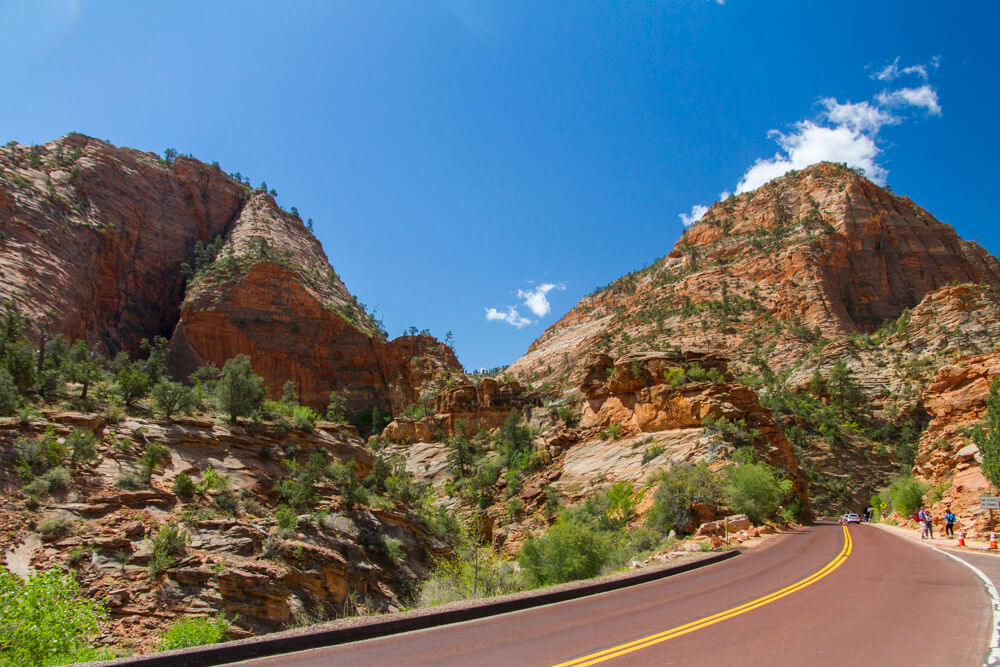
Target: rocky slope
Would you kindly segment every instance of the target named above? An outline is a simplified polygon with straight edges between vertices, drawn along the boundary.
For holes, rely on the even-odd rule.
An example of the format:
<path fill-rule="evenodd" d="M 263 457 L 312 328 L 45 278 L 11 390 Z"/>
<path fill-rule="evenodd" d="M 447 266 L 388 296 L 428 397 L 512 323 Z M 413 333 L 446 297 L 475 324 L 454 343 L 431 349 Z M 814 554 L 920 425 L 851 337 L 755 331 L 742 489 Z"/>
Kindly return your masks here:
<path fill-rule="evenodd" d="M 377 407 L 387 413 L 430 396 L 461 368 L 450 349 L 426 335 L 387 341 L 335 273 L 321 247 L 299 218 L 279 208 L 273 198 L 193 158 L 181 157 L 168 161 L 151 154 L 114 146 L 76 133 L 41 146 L 10 144 L 0 149 L 0 298 L 29 317 L 32 327 L 86 339 L 94 349 L 110 356 L 123 349 L 135 354 L 141 340 L 159 335 L 170 339 L 172 372 L 181 379 L 204 362 L 219 366 L 238 353 L 247 354 L 275 397 L 288 380 L 294 383 L 301 402 L 318 409 L 325 408 L 331 391 L 344 392 L 351 410 Z M 221 249 L 214 260 L 199 256 L 199 243 Z"/>
<path fill-rule="evenodd" d="M 279 501 L 276 485 L 290 474 L 289 461 L 303 462 L 317 453 L 328 463 L 354 463 L 362 477 L 370 472 L 374 458 L 351 427 L 320 423 L 314 432 L 285 432 L 268 426 L 256 431 L 200 416 L 168 422 L 130 417 L 111 424 L 100 414 L 50 412 L 26 423 L 13 418 L 0 419 L 0 554 L 3 565 L 18 573 L 63 566 L 74 571 L 86 594 L 109 605 L 111 617 L 101 641 L 119 650 L 144 651 L 155 647 L 157 638 L 175 619 L 223 612 L 236 622 L 229 636 L 245 636 L 352 613 L 396 609 L 407 603 L 432 554 L 448 551 L 401 503 L 380 508 L 348 505 L 341 497 L 342 490 L 327 483 L 318 487 L 320 512 L 298 516 L 292 529 L 278 527 L 274 507 Z M 72 480 L 35 500 L 29 499 L 15 465 L 29 443 L 64 438 L 78 428 L 97 434 L 98 459 L 75 470 Z M 187 547 L 161 577 L 150 571 L 153 535 L 167 522 L 175 522 L 188 537 Z M 149 442 L 167 447 L 169 459 L 155 469 L 150 486 L 122 491 L 122 478 L 135 468 Z M 188 498 L 178 498 L 171 486 L 182 472 L 198 482 L 217 480 L 207 489 Z M 388 538 L 399 541 L 395 552 L 386 548 Z"/>
<path fill-rule="evenodd" d="M 868 495 L 909 461 L 919 432 L 929 419 L 920 397 L 939 367 L 960 356 L 994 350 L 1000 329 L 996 315 L 1000 301 L 1000 262 L 976 244 L 959 239 L 955 231 L 906 198 L 895 195 L 842 166 L 822 163 L 775 180 L 757 190 L 715 204 L 662 259 L 587 296 L 539 338 L 507 371 L 519 380 L 544 387 L 571 388 L 583 379 L 590 356 L 596 352 L 618 357 L 670 350 L 709 352 L 725 357 L 738 381 L 754 388 L 769 406 L 779 409 L 782 428 L 796 431 L 795 444 L 822 510 L 864 505 Z M 832 415 L 824 381 L 844 372 L 861 393 L 854 408 Z M 841 429 L 834 421 L 856 426 Z"/>
<path fill-rule="evenodd" d="M 982 419 L 991 382 L 1000 378 L 1000 350 L 989 354 L 966 357 L 941 368 L 923 396 L 925 406 L 933 418 L 921 438 L 914 472 L 917 477 L 931 485 L 934 492 L 927 503 L 935 517 L 942 518 L 945 507 L 951 507 L 957 516 L 959 529 L 969 529 L 974 536 L 989 531 L 988 511 L 980 509 L 979 496 L 995 495 L 996 491 L 982 474 L 980 452 L 970 436 L 972 427 Z"/>
<path fill-rule="evenodd" d="M 790 368 L 805 359 L 817 344 L 873 330 L 918 304 L 926 295 L 953 282 L 981 284 L 994 291 L 1000 288 L 1000 263 L 977 244 L 960 239 L 952 229 L 906 198 L 897 196 L 839 165 L 822 163 L 775 180 L 757 190 L 715 204 L 701 220 L 689 229 L 668 255 L 586 297 L 540 337 L 508 371 L 523 380 L 572 384 L 580 379 L 588 355 L 595 350 L 618 354 L 672 346 L 715 351 L 733 359 L 738 371 L 753 350 L 767 344 L 767 363 L 776 370 Z"/>
<path fill-rule="evenodd" d="M 651 353 L 613 359 L 604 354 L 591 357 L 582 386 L 555 404 L 567 409 L 575 402 L 575 418 L 558 417 L 557 407 L 547 407 L 555 396 L 525 391 L 516 383 L 498 384 L 487 379 L 479 386 L 457 386 L 442 394 L 435 413 L 419 420 L 397 419 L 385 428 L 381 436 L 392 444 L 389 450 L 406 456 L 409 471 L 419 480 L 447 492 L 455 478 L 448 440 L 459 432 L 455 425 L 461 421 L 467 434 L 500 426 L 513 409 L 525 415 L 535 434 L 532 448 L 541 456 L 541 465 L 520 486 L 512 487 L 498 479 L 491 490 L 493 501 L 479 514 L 485 534 L 509 553 L 515 553 L 526 537 L 545 528 L 546 505 L 555 502 L 572 506 L 617 482 L 629 482 L 638 490 L 654 484 L 656 475 L 673 465 L 706 461 L 717 470 L 729 465 L 735 446 L 752 446 L 760 460 L 780 469 L 793 483 L 803 521 L 812 519 L 806 480 L 794 449 L 769 411 L 761 406 L 755 393 L 747 387 L 727 382 L 726 361 L 716 356 Z M 720 372 L 719 380 L 668 383 L 663 372 L 696 362 Z M 455 496 L 449 502 L 453 510 L 473 515 L 476 511 L 471 501 Z M 687 527 L 692 533 L 701 522 L 718 518 L 705 506 L 696 523 Z M 727 424 L 743 432 L 746 441 L 737 441 Z M 510 497 L 514 498 L 517 511 L 511 512 Z"/>

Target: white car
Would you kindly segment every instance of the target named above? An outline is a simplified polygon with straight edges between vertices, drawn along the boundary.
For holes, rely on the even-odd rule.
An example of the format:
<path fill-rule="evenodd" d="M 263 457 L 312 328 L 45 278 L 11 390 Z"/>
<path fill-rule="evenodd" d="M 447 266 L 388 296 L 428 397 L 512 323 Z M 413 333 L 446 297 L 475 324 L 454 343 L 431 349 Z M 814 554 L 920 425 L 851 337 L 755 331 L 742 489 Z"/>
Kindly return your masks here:
<path fill-rule="evenodd" d="M 847 513 L 842 516 L 842 520 L 845 524 L 848 523 L 855 523 L 860 524 L 861 520 L 859 515 L 855 513 Z"/>

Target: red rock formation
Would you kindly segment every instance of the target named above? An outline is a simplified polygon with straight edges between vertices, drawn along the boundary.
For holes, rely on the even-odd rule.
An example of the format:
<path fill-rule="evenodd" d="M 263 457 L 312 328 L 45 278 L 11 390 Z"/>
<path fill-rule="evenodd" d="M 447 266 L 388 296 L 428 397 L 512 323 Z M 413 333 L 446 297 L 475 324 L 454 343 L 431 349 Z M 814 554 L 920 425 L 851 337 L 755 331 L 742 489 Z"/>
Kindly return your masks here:
<path fill-rule="evenodd" d="M 868 329 L 917 305 L 925 295 L 954 281 L 982 284 L 993 290 L 1000 288 L 1000 263 L 977 244 L 961 240 L 953 229 L 907 199 L 892 194 L 843 167 L 824 162 L 776 180 L 755 191 L 715 204 L 700 222 L 691 227 L 667 256 L 587 297 L 546 331 L 509 370 L 517 377 L 535 382 L 551 380 L 570 386 L 580 378 L 589 355 L 599 349 L 616 355 L 668 348 L 717 350 L 738 364 L 769 340 L 777 344 L 768 359 L 773 368 L 790 368 L 808 354 L 813 343 L 804 334 L 836 338 Z"/>
<path fill-rule="evenodd" d="M 540 407 L 543 403 L 543 396 L 538 392 L 524 392 L 520 384 L 516 382 L 500 383 L 487 377 L 477 386 L 470 383 L 443 387 L 435 402 L 435 413 L 418 420 L 401 417 L 390 423 L 382 433 L 382 437 L 390 442 L 433 442 L 443 437 L 453 437 L 457 432 L 457 422 L 464 422 L 465 435 L 471 435 L 483 429 L 492 430 L 502 426 L 512 409 L 520 409 L 527 406 Z"/>
<path fill-rule="evenodd" d="M 239 353 L 250 354 L 255 371 L 262 375 L 274 396 L 289 379 L 295 384 L 301 401 L 322 410 L 332 390 L 346 391 L 351 409 L 374 406 L 392 412 L 435 393 L 450 376 L 461 376 L 461 368 L 451 349 L 426 336 L 410 336 L 387 342 L 332 269 L 320 244 L 296 217 L 281 210 L 270 196 L 239 183 L 216 168 L 182 156 L 169 163 L 152 154 L 118 148 L 76 133 L 40 147 L 9 145 L 0 149 L 0 300 L 11 300 L 34 324 L 84 339 L 108 355 L 124 349 L 137 353 L 141 339 L 161 335 L 171 338 L 171 370 L 182 379 L 204 362 L 219 365 Z M 193 262 L 194 244 L 225 236 L 225 246 L 214 264 L 188 283 L 180 265 Z"/>
<path fill-rule="evenodd" d="M 933 516 L 942 517 L 944 508 L 950 506 L 958 517 L 959 528 L 968 528 L 978 534 L 991 529 L 987 524 L 988 512 L 979 508 L 979 496 L 984 495 L 995 495 L 995 490 L 982 474 L 981 465 L 982 460 L 978 448 L 969 436 L 969 428 L 982 419 L 991 382 L 1000 378 L 1000 349 L 992 353 L 965 358 L 940 369 L 933 384 L 923 393 L 924 405 L 933 418 L 920 439 L 914 473 L 918 477 L 939 488 L 943 498 L 932 506 Z"/>
<path fill-rule="evenodd" d="M 707 416 L 716 419 L 725 418 L 732 422 L 743 420 L 749 430 L 756 430 L 760 435 L 753 444 L 763 460 L 785 471 L 795 484 L 796 492 L 808 507 L 807 484 L 792 446 L 768 410 L 761 406 L 755 393 L 747 387 L 721 382 L 696 382 L 673 386 L 666 383 L 663 371 L 677 364 L 678 356 L 667 353 L 662 355 L 651 354 L 623 358 L 613 362 L 605 355 L 594 355 L 587 374 L 588 381 L 581 388 L 586 398 L 580 424 L 581 428 L 621 426 L 628 435 L 702 426 Z M 723 359 L 711 358 L 715 368 L 725 368 Z"/>
<path fill-rule="evenodd" d="M 206 242 L 225 232 L 242 209 L 245 189 L 217 168 L 183 156 L 168 164 L 152 154 L 114 146 L 75 133 L 35 148 L 14 144 L 0 147 L 0 300 L 10 300 L 36 323 L 46 322 L 51 330 L 86 339 L 109 354 L 123 348 L 137 350 L 141 338 L 169 334 L 177 318 L 186 283 L 180 271 L 182 262 L 190 261 L 196 240 Z"/>
<path fill-rule="evenodd" d="M 285 381 L 293 381 L 300 401 L 319 409 L 325 408 L 331 391 L 346 392 L 348 405 L 356 410 L 374 405 L 387 412 L 397 412 L 446 380 L 452 374 L 461 376 L 461 368 L 451 349 L 428 336 L 406 336 L 388 343 L 376 333 L 373 323 L 343 285 L 330 266 L 319 243 L 296 218 L 280 210 L 269 195 L 255 193 L 235 223 L 215 264 L 190 284 L 172 342 L 172 366 L 183 376 L 205 363 L 219 365 L 238 354 L 250 355 L 254 370 L 264 378 L 273 395 L 279 395 Z"/>

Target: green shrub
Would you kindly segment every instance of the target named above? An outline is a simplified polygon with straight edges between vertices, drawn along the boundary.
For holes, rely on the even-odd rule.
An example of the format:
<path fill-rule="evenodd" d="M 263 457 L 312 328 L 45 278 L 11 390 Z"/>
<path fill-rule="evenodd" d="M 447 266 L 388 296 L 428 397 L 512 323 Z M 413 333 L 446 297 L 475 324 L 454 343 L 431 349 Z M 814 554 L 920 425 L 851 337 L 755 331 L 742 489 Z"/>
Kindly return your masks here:
<path fill-rule="evenodd" d="M 0 368 L 0 415 L 11 415 L 15 414 L 19 405 L 20 401 L 19 393 L 11 375 L 5 368 Z"/>
<path fill-rule="evenodd" d="M 346 464 L 332 464 L 329 469 L 330 474 L 338 485 L 340 492 L 341 501 L 349 508 L 366 503 L 368 499 L 368 493 L 358 477 L 356 472 L 357 466 L 356 462 L 352 460 Z"/>
<path fill-rule="evenodd" d="M 643 464 L 648 463 L 661 455 L 665 450 L 664 445 L 658 443 L 647 447 L 643 454 L 642 460 Z"/>
<path fill-rule="evenodd" d="M 170 381 L 164 378 L 154 385 L 151 392 L 157 409 L 168 421 L 177 410 L 185 411 L 191 409 L 196 401 L 191 389 L 180 383 Z"/>
<path fill-rule="evenodd" d="M 721 496 L 721 489 L 715 476 L 703 462 L 696 465 L 687 464 L 676 466 L 659 475 L 652 508 L 646 514 L 647 524 L 652 528 L 666 534 L 671 530 L 681 531 L 692 519 L 692 506 L 693 502 L 717 503 Z"/>
<path fill-rule="evenodd" d="M 678 387 L 684 384 L 686 380 L 686 373 L 683 367 L 674 367 L 664 370 L 664 380 L 667 385 L 673 387 Z"/>
<path fill-rule="evenodd" d="M 50 425 L 44 433 L 42 437 L 36 440 L 24 437 L 18 438 L 15 442 L 15 446 L 18 452 L 18 469 L 25 476 L 39 475 L 52 468 L 60 465 L 67 455 L 67 448 L 64 443 L 60 443 L 58 436 Z"/>
<path fill-rule="evenodd" d="M 792 492 L 792 482 L 782 477 L 773 467 L 763 463 L 730 466 L 724 488 L 724 494 L 728 504 L 736 512 L 745 514 L 752 522 L 757 523 L 765 519 L 776 517 L 783 502 Z"/>
<path fill-rule="evenodd" d="M 0 664 L 28 667 L 63 664 L 103 659 L 109 657 L 87 645 L 88 639 L 95 636 L 105 615 L 102 605 L 82 594 L 74 577 L 70 574 L 54 570 L 42 571 L 23 580 L 0 566 Z"/>
<path fill-rule="evenodd" d="M 162 636 L 158 649 L 162 651 L 219 643 L 223 640 L 231 624 L 224 614 L 220 613 L 215 618 L 194 618 L 184 619 L 173 624 Z"/>
<path fill-rule="evenodd" d="M 149 540 L 150 556 L 148 567 L 151 577 L 157 578 L 176 563 L 178 559 L 186 553 L 189 538 L 186 532 L 180 530 L 175 523 L 171 522 L 163 525 L 155 535 Z"/>
<path fill-rule="evenodd" d="M 72 532 L 73 526 L 72 522 L 62 517 L 53 517 L 44 520 L 39 523 L 37 530 L 43 540 L 50 541 L 54 541 L 66 536 Z"/>
<path fill-rule="evenodd" d="M 385 536 L 383 540 L 385 547 L 385 553 L 391 560 L 396 561 L 402 560 L 405 555 L 402 540 L 389 536 Z"/>
<path fill-rule="evenodd" d="M 66 437 L 66 445 L 69 451 L 70 457 L 70 464 L 74 469 L 81 465 L 87 466 L 95 463 L 101 458 L 96 448 L 97 439 L 92 431 L 85 429 L 75 429 Z"/>
<path fill-rule="evenodd" d="M 169 460 L 171 455 L 169 448 L 159 443 L 153 442 L 148 442 L 139 460 L 139 467 L 147 485 L 148 485 L 156 468 L 163 462 Z"/>
<path fill-rule="evenodd" d="M 313 431 L 315 427 L 315 422 L 319 419 L 319 415 L 308 407 L 299 405 L 296 405 L 293 409 L 291 420 L 294 427 L 298 430 L 309 433 Z"/>
<path fill-rule="evenodd" d="M 114 483 L 115 488 L 126 490 L 136 490 L 144 488 L 149 485 L 147 479 L 133 469 L 122 469 L 119 473 Z"/>
<path fill-rule="evenodd" d="M 889 486 L 888 493 L 891 505 L 895 510 L 907 517 L 911 516 L 921 507 L 924 495 L 928 489 L 928 485 L 916 479 L 911 475 L 900 475 L 892 480 Z"/>
<path fill-rule="evenodd" d="M 986 398 L 986 413 L 981 422 L 974 427 L 971 436 L 982 456 L 982 473 L 994 487 L 1000 486 L 1000 379 L 996 379 L 990 384 L 989 394 Z"/>
<path fill-rule="evenodd" d="M 139 361 L 123 365 L 116 375 L 115 380 L 118 392 L 125 404 L 129 406 L 148 395 L 150 387 L 150 378 Z"/>
<path fill-rule="evenodd" d="M 557 410 L 557 416 L 565 425 L 571 425 L 575 421 L 572 406 L 570 405 L 562 405 Z"/>
<path fill-rule="evenodd" d="M 593 577 L 600 573 L 608 558 L 608 541 L 605 535 L 575 521 L 559 521 L 542 536 L 528 538 L 516 558 L 530 587 L 538 587 Z"/>
<path fill-rule="evenodd" d="M 223 368 L 221 376 L 215 386 L 215 393 L 220 409 L 229 414 L 231 420 L 234 424 L 239 417 L 245 417 L 250 415 L 260 408 L 266 394 L 263 379 L 255 374 L 252 369 L 250 359 L 247 355 L 240 354 L 226 362 Z"/>
<path fill-rule="evenodd" d="M 185 473 L 181 473 L 176 476 L 172 486 L 172 491 L 178 498 L 189 499 L 193 497 L 196 491 L 196 487 L 191 477 Z"/>
<path fill-rule="evenodd" d="M 72 478 L 70 471 L 66 467 L 59 466 L 48 471 L 41 477 L 45 482 L 50 493 L 54 492 L 63 491 L 69 488 Z"/>
<path fill-rule="evenodd" d="M 277 525 L 281 534 L 286 535 L 294 532 L 297 526 L 298 519 L 298 515 L 296 511 L 290 507 L 282 505 L 276 509 L 275 516 Z"/>
<path fill-rule="evenodd" d="M 418 605 L 423 607 L 432 606 L 453 601 L 497 596 L 517 591 L 521 588 L 513 563 L 503 559 L 489 548 L 466 544 L 457 549 L 455 557 L 435 560 L 430 576 L 421 588 Z"/>

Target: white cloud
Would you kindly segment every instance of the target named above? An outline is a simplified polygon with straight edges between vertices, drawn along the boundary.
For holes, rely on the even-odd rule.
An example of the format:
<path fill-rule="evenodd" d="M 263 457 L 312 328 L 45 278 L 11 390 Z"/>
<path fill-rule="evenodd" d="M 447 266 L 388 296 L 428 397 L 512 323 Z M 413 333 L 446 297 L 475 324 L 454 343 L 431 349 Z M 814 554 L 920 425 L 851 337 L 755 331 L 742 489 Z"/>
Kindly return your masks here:
<path fill-rule="evenodd" d="M 934 56 L 927 64 L 918 64 L 902 68 L 899 67 L 899 57 L 898 57 L 881 69 L 871 75 L 872 79 L 889 82 L 906 75 L 916 75 L 927 82 L 929 70 L 938 68 L 940 63 L 940 56 Z"/>
<path fill-rule="evenodd" d="M 551 311 L 551 306 L 547 298 L 547 293 L 554 289 L 564 290 L 566 286 L 549 283 L 545 283 L 532 290 L 518 290 L 518 298 L 522 299 L 526 307 L 539 317 L 546 315 Z"/>
<path fill-rule="evenodd" d="M 692 207 L 690 214 L 682 213 L 678 215 L 681 219 L 684 226 L 689 227 L 702 218 L 706 214 L 710 207 L 698 204 L 697 204 Z"/>
<path fill-rule="evenodd" d="M 517 291 L 517 297 L 523 301 L 523 305 L 537 317 L 543 317 L 551 312 L 551 305 L 546 295 L 553 290 L 566 290 L 565 284 L 543 283 L 532 289 Z M 518 308 L 514 306 L 506 306 L 505 309 L 486 308 L 486 319 L 490 321 L 500 321 L 505 322 L 517 328 L 521 328 L 535 322 L 520 314 Z"/>
<path fill-rule="evenodd" d="M 836 126 L 846 126 L 855 131 L 877 133 L 883 125 L 900 123 L 898 118 L 878 107 L 867 102 L 853 103 L 849 102 L 840 103 L 834 98 L 826 98 L 821 100 L 821 104 L 826 107 L 826 118 Z"/>
<path fill-rule="evenodd" d="M 740 179 L 736 188 L 736 194 L 747 193 L 792 170 L 799 170 L 822 161 L 841 162 L 864 170 L 867 177 L 879 184 L 885 184 L 888 172 L 879 162 L 881 150 L 875 138 L 883 127 L 904 122 L 906 109 L 924 109 L 929 115 L 939 116 L 942 112 L 936 89 L 926 82 L 931 71 L 939 68 L 939 59 L 936 55 L 927 63 L 900 68 L 898 58 L 871 75 L 872 79 L 888 82 L 905 75 L 916 75 L 925 81 L 924 85 L 881 91 L 871 100 L 854 103 L 849 101 L 841 102 L 831 96 L 818 101 L 822 109 L 818 118 L 799 121 L 787 132 L 772 129 L 769 134 L 781 148 L 773 156 L 756 160 Z M 692 207 L 690 215 L 682 212 L 679 216 L 686 227 L 702 218 L 709 208 L 700 204 Z M 721 201 L 730 194 L 725 191 L 719 195 Z"/>
<path fill-rule="evenodd" d="M 880 104 L 891 107 L 913 106 L 926 109 L 929 114 L 939 116 L 942 111 L 936 91 L 932 86 L 926 84 L 916 88 L 904 88 L 891 91 L 882 91 L 876 98 Z"/>
<path fill-rule="evenodd" d="M 508 306 L 506 313 L 495 308 L 486 308 L 486 319 L 490 321 L 503 321 L 517 328 L 521 328 L 533 322 L 523 316 L 512 306 Z"/>
<path fill-rule="evenodd" d="M 798 170 L 822 161 L 845 162 L 850 166 L 864 169 L 868 177 L 878 183 L 884 183 L 888 172 L 876 162 L 880 151 L 872 136 L 844 125 L 829 127 L 810 121 L 802 121 L 796 124 L 794 131 L 786 134 L 774 130 L 770 133 L 784 150 L 767 159 L 758 159 L 747 171 L 738 184 L 736 192 L 740 194 L 757 188 L 791 170 Z"/>

